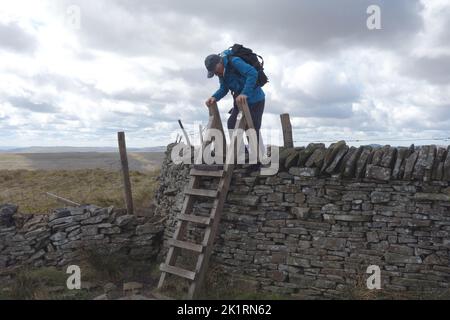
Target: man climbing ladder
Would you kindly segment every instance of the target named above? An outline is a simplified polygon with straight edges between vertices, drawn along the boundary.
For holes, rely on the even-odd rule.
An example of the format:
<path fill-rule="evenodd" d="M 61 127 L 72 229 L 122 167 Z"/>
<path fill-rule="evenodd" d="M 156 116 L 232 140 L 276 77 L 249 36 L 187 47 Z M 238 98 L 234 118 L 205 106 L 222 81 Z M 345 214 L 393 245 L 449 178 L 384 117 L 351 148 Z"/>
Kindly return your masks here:
<path fill-rule="evenodd" d="M 264 72 L 264 61 L 260 62 L 257 55 L 250 49 L 246 48 L 236 43 L 234 46 L 224 51 L 220 54 L 212 54 L 206 57 L 205 61 L 205 65 L 208 71 L 207 77 L 211 79 L 214 75 L 218 76 L 220 85 L 219 89 L 206 101 L 206 105 L 209 106 L 226 96 L 229 91 L 233 94 L 234 106 L 230 111 L 230 116 L 227 123 L 228 130 L 230 131 L 234 129 L 239 110 L 237 104 L 248 103 L 248 105 L 255 129 L 258 146 L 260 142 L 259 135 L 265 104 L 265 94 L 261 87 L 265 85 L 268 81 L 267 77 Z M 260 169 L 262 163 L 258 162 L 248 169 L 251 171 Z"/>

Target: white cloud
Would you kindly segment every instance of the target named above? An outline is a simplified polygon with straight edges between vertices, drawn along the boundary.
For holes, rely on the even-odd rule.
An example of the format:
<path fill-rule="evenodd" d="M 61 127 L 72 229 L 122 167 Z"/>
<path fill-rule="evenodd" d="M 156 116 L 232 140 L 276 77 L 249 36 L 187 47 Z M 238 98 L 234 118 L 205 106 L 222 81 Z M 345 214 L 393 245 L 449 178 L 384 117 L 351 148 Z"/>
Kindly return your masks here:
<path fill-rule="evenodd" d="M 116 131 L 125 129 L 129 146 L 161 145 L 174 140 L 179 117 L 188 126 L 209 120 L 203 101 L 217 89 L 217 80 L 206 79 L 203 60 L 206 55 L 223 50 L 234 42 L 243 42 L 264 56 L 270 82 L 264 89 L 267 97 L 263 128 L 279 128 L 279 112 L 291 113 L 297 140 L 318 140 L 328 138 L 360 138 L 384 137 L 417 138 L 427 136 L 448 136 L 450 121 L 450 40 L 449 36 L 450 6 L 446 0 L 414 1 L 374 1 L 382 7 L 383 30 L 369 31 L 365 27 L 366 13 L 364 7 L 369 1 L 353 2 L 341 1 L 339 9 L 334 1 L 304 2 L 281 1 L 276 3 L 246 2 L 240 11 L 233 10 L 230 2 L 205 5 L 200 1 L 71 1 L 16 1 L 2 1 L 0 13 L 0 38 L 9 37 L 0 47 L 0 137 L 0 145 L 60 144 L 83 145 L 116 145 Z M 81 30 L 72 29 L 67 22 L 67 6 L 77 4 L 81 10 Z M 219 105 L 224 123 L 232 101 L 227 96 Z M 248 10 L 259 16 L 258 20 L 248 19 Z"/>

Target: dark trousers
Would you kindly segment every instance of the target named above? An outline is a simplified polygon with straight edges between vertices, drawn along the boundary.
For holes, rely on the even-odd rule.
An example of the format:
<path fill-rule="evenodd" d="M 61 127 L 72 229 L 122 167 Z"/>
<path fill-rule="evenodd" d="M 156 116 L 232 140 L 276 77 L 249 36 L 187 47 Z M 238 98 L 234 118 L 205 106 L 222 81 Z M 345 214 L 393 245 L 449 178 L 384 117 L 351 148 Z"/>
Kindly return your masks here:
<path fill-rule="evenodd" d="M 261 126 L 263 112 L 264 112 L 265 103 L 265 99 L 257 102 L 249 105 L 249 108 L 255 129 L 257 137 L 257 141 L 258 147 L 260 143 L 260 139 L 259 135 Z M 228 129 L 234 129 L 237 120 L 237 116 L 239 112 L 235 98 L 234 100 L 234 106 L 228 119 L 227 124 Z M 258 158 L 259 160 L 259 155 Z"/>

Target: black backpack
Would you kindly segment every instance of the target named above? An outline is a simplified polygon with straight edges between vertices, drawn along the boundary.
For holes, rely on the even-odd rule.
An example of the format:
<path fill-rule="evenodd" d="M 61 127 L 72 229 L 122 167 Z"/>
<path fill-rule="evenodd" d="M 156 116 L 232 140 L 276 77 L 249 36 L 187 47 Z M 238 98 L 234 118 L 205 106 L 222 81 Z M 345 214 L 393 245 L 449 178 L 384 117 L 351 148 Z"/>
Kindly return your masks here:
<path fill-rule="evenodd" d="M 268 82 L 268 78 L 264 72 L 264 61 L 262 57 L 254 53 L 251 49 L 247 48 L 242 45 L 238 44 L 234 44 L 233 46 L 229 48 L 231 52 L 228 56 L 229 65 L 232 66 L 231 57 L 239 57 L 247 63 L 254 67 L 258 72 L 258 77 L 256 85 L 262 87 Z M 261 60 L 261 63 L 258 58 L 258 56 Z"/>

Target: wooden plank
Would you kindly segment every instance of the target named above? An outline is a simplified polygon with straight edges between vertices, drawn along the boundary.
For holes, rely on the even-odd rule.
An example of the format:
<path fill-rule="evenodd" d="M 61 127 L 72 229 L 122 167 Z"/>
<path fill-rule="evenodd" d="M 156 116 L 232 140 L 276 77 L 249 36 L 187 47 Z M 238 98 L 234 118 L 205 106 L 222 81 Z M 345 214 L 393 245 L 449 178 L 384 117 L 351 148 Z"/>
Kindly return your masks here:
<path fill-rule="evenodd" d="M 292 128 L 289 114 L 285 113 L 287 114 L 282 114 L 280 115 L 284 141 L 284 147 L 289 148 L 293 148 L 294 146 L 292 132 Z"/>
<path fill-rule="evenodd" d="M 252 117 L 247 102 L 244 102 L 243 104 L 239 106 L 239 107 L 243 114 L 245 124 L 244 128 L 251 129 L 255 130 L 255 129 Z M 261 146 L 261 142 L 257 136 L 255 134 L 256 140 L 254 142 L 252 138 L 251 140 L 251 136 L 247 135 L 248 142 L 252 152 L 256 152 L 255 159 L 257 160 L 259 156 L 259 149 Z M 259 141 L 259 145 L 254 146 L 256 145 Z"/>
<path fill-rule="evenodd" d="M 218 191 L 216 190 L 198 189 L 186 189 L 185 192 L 185 194 L 195 196 L 209 197 L 214 198 L 218 195 Z"/>
<path fill-rule="evenodd" d="M 169 245 L 183 249 L 184 249 L 200 253 L 202 253 L 204 248 L 202 245 L 189 242 L 185 241 L 175 240 L 176 239 L 171 239 L 168 241 Z"/>
<path fill-rule="evenodd" d="M 202 151 L 211 141 L 211 131 L 208 129 L 216 129 L 221 131 L 223 139 L 223 155 L 225 158 L 226 152 L 226 141 L 218 108 L 216 103 L 215 103 L 209 107 L 209 120 L 204 140 L 202 146 Z M 171 268 L 176 268 L 171 266 L 175 265 L 180 248 L 170 246 L 166 259 L 165 265 L 161 267 L 161 276 L 158 285 L 158 289 L 160 289 L 164 283 L 165 277 L 168 272 L 173 273 Z M 179 240 L 183 239 L 186 233 L 187 227 L 189 221 L 180 219 L 174 233 L 173 239 Z M 195 216 L 188 214 L 192 212 L 194 200 L 188 193 L 185 198 L 181 213 L 181 217 L 185 216 L 191 218 Z M 200 176 L 192 175 L 190 180 L 188 189 L 194 189 L 198 187 Z M 188 274 L 194 280 L 197 276 L 192 272 Z M 223 170 L 213 171 L 212 172 L 224 174 Z M 189 139 L 187 138 L 187 134 L 185 134 L 189 145 L 190 145 Z M 204 256 L 201 252 L 199 256 Z M 216 195 L 219 192 L 215 191 Z M 206 220 L 201 221 L 206 223 Z M 212 222 L 210 219 L 208 223 Z M 193 173 L 197 173 L 194 170 Z M 180 124 L 182 127 L 181 121 Z"/>
<path fill-rule="evenodd" d="M 163 264 L 160 265 L 160 270 L 164 272 L 172 274 L 191 280 L 195 280 L 196 276 L 195 272 L 193 272 L 188 270 L 173 266 L 167 265 L 163 263 Z"/>
<path fill-rule="evenodd" d="M 193 167 L 194 169 L 206 171 L 216 171 L 223 170 L 224 166 L 222 165 L 218 165 L 198 164 L 194 164 Z"/>
<path fill-rule="evenodd" d="M 188 223 L 187 221 L 179 220 L 177 226 L 173 235 L 173 238 L 178 240 L 184 237 L 187 229 Z M 168 253 L 165 261 L 166 265 L 175 265 L 179 253 L 179 249 L 174 247 L 169 247 Z M 184 200 L 183 207 L 181 213 L 183 214 L 187 212 L 191 212 L 193 207 L 194 201 L 192 197 L 186 196 Z M 188 187 L 193 188 L 197 187 L 199 183 L 198 177 L 191 177 Z M 159 282 L 157 287 L 158 289 L 162 288 L 167 273 L 162 270 Z"/>
<path fill-rule="evenodd" d="M 215 171 L 207 171 L 203 170 L 191 169 L 190 171 L 190 175 L 192 176 L 196 176 L 215 177 L 222 177 L 224 173 L 224 171 L 223 170 Z"/>
<path fill-rule="evenodd" d="M 213 207 L 211 210 L 211 216 L 213 219 L 212 225 L 207 227 L 205 231 L 204 238 L 202 243 L 205 247 L 204 252 L 199 255 L 197 260 L 195 272 L 197 273 L 197 279 L 191 283 L 188 293 L 188 299 L 192 299 L 196 298 L 203 283 L 206 272 L 208 268 L 209 262 L 214 246 L 214 241 L 217 235 L 220 220 L 225 200 L 227 196 L 231 181 L 235 164 L 235 162 L 226 162 L 224 177 L 220 180 L 218 188 L 219 192 L 218 196 L 214 201 Z M 248 122 L 245 115 L 238 117 L 233 134 L 231 139 L 230 148 L 234 148 L 237 142 L 237 129 L 244 129 L 246 125 L 250 128 L 254 128 L 252 120 Z M 239 113 L 242 115 L 246 106 L 248 108 L 245 104 Z"/>
<path fill-rule="evenodd" d="M 208 217 L 204 217 L 191 214 L 180 214 L 178 217 L 178 219 L 191 222 L 205 225 L 209 225 L 211 221 L 212 220 Z"/>
<path fill-rule="evenodd" d="M 124 195 L 128 214 L 132 216 L 134 211 L 133 206 L 133 202 L 131 188 L 131 184 L 129 174 L 128 162 L 127 155 L 125 137 L 125 132 L 118 132 L 118 140 L 120 157 L 121 161 L 122 173 L 124 185 Z"/>
<path fill-rule="evenodd" d="M 224 132 L 218 107 L 216 102 L 209 106 L 209 110 L 210 122 L 207 129 L 216 129 L 220 131 L 222 135 L 222 149 L 221 151 L 223 156 L 223 160 L 225 160 L 226 150 L 226 141 L 225 134 Z M 206 145 L 206 143 L 209 143 L 211 138 L 210 135 L 210 130 L 206 130 L 206 135 L 204 148 Z M 220 150 L 216 150 L 217 154 L 219 154 Z M 202 149 L 205 150 L 205 148 Z"/>
<path fill-rule="evenodd" d="M 219 197 L 215 199 L 212 210 L 212 216 L 214 216 L 212 225 L 206 228 L 203 241 L 202 243 L 205 248 L 204 252 L 199 255 L 198 257 L 195 271 L 198 277 L 197 280 L 190 285 L 188 293 L 188 299 L 195 299 L 203 283 L 206 272 L 208 268 L 210 257 L 212 253 L 215 238 L 216 238 L 224 203 L 227 195 L 231 180 L 234 167 L 234 164 L 230 164 L 228 168 L 229 169 L 219 183 L 219 187 L 220 193 Z"/>

